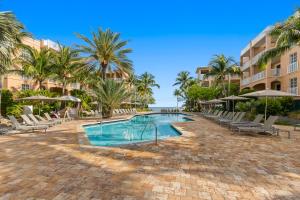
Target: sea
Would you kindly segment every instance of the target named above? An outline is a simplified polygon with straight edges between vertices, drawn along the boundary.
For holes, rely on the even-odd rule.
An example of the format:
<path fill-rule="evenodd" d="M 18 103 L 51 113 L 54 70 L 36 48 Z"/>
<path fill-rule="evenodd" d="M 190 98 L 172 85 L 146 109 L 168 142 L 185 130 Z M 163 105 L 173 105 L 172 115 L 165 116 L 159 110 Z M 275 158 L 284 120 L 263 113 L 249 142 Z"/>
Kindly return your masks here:
<path fill-rule="evenodd" d="M 170 109 L 168 110 L 172 109 L 176 109 L 176 107 L 148 107 L 154 112 L 159 112 L 163 109 Z"/>

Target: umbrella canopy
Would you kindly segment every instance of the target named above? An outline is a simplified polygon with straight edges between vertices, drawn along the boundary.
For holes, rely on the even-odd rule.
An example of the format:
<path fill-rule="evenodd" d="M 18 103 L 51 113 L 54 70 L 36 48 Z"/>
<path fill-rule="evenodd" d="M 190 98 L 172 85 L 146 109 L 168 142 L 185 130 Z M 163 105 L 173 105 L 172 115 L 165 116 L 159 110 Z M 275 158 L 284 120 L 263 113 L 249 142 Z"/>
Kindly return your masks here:
<path fill-rule="evenodd" d="M 232 101 L 241 100 L 245 100 L 249 99 L 241 96 L 230 95 L 232 96 L 225 97 L 221 99 L 224 100 L 234 100 Z"/>
<path fill-rule="evenodd" d="M 291 93 L 279 91 L 277 90 L 266 89 L 266 90 L 257 91 L 249 93 L 242 95 L 239 96 L 246 97 L 284 97 L 289 96 L 293 97 L 294 96 L 298 96 L 296 95 Z"/>
<path fill-rule="evenodd" d="M 235 113 L 234 108 L 235 110 L 235 106 L 234 102 L 237 101 L 245 100 L 249 99 L 244 97 L 232 95 L 227 97 L 222 98 L 222 100 L 229 100 L 233 102 L 233 113 Z"/>
<path fill-rule="evenodd" d="M 54 98 L 50 98 L 45 96 L 39 95 L 35 96 L 33 96 L 22 98 L 16 100 L 20 101 L 22 100 L 41 101 L 53 101 L 57 100 Z"/>
<path fill-rule="evenodd" d="M 277 90 L 265 89 L 267 90 L 264 90 L 248 93 L 240 96 L 247 97 L 266 97 L 265 112 L 265 122 L 267 118 L 268 97 L 289 97 L 298 96 L 296 95 L 291 93 L 279 91 Z"/>
<path fill-rule="evenodd" d="M 205 103 L 212 104 L 218 104 L 226 102 L 220 99 L 214 99 L 209 101 L 208 101 Z"/>
<path fill-rule="evenodd" d="M 56 100 L 63 101 L 71 101 L 76 102 L 80 102 L 82 101 L 78 98 L 73 96 L 65 95 L 67 96 L 63 96 L 56 98 Z"/>

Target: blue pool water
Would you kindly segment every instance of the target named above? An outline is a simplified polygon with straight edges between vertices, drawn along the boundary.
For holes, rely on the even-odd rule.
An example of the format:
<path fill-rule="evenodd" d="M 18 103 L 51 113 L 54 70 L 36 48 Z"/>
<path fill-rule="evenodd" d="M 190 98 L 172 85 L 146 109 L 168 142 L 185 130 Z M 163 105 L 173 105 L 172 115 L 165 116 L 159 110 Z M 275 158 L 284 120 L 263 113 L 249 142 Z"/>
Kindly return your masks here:
<path fill-rule="evenodd" d="M 142 115 L 133 117 L 131 120 L 122 121 L 107 123 L 91 125 L 84 126 L 84 130 L 89 140 L 92 145 L 101 146 L 114 146 L 155 140 L 155 126 L 157 127 L 158 133 L 158 139 L 162 139 L 181 135 L 171 126 L 171 123 L 176 122 L 183 122 L 192 121 L 186 115 L 180 114 L 150 114 L 148 115 Z"/>

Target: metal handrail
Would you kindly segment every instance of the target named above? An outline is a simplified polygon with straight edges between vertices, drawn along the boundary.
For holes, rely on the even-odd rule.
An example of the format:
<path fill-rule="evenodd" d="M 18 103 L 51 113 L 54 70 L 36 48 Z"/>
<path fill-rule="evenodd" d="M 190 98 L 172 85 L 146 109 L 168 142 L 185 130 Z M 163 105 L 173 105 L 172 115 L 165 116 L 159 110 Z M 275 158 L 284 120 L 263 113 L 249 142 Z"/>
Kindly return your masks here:
<path fill-rule="evenodd" d="M 155 142 L 157 145 L 158 137 L 158 130 L 157 126 L 154 122 L 150 121 L 146 124 L 146 125 L 141 134 L 141 141 L 144 133 L 144 132 L 149 124 L 153 125 L 155 129 Z"/>

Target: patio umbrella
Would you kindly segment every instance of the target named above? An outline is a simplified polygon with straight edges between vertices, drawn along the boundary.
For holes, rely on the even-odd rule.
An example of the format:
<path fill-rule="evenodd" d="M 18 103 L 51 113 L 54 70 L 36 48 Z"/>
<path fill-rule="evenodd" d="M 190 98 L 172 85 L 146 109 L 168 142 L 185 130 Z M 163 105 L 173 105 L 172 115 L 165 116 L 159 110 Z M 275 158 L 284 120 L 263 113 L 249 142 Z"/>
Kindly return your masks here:
<path fill-rule="evenodd" d="M 222 100 L 229 100 L 233 101 L 233 114 L 235 112 L 234 109 L 235 109 L 235 105 L 234 102 L 240 100 L 245 100 L 249 99 L 244 97 L 232 95 L 227 97 L 222 98 Z"/>
<path fill-rule="evenodd" d="M 205 103 L 212 104 L 218 104 L 226 102 L 220 99 L 212 99 L 214 100 L 210 100 Z"/>
<path fill-rule="evenodd" d="M 263 90 L 249 93 L 239 96 L 246 97 L 264 97 L 266 98 L 265 113 L 265 120 L 266 122 L 267 109 L 268 97 L 293 97 L 298 95 L 296 95 L 291 93 L 279 91 L 277 90 L 265 89 L 267 90 Z"/>
<path fill-rule="evenodd" d="M 35 96 L 26 97 L 22 98 L 16 100 L 18 101 L 41 101 L 43 103 L 45 101 L 53 101 L 57 100 L 55 98 L 51 98 L 44 96 L 40 95 Z M 40 113 L 40 106 L 39 108 L 39 115 Z"/>
<path fill-rule="evenodd" d="M 82 101 L 78 98 L 73 96 L 67 95 L 66 96 L 62 96 L 55 99 L 61 101 L 71 101 L 80 103 Z"/>

